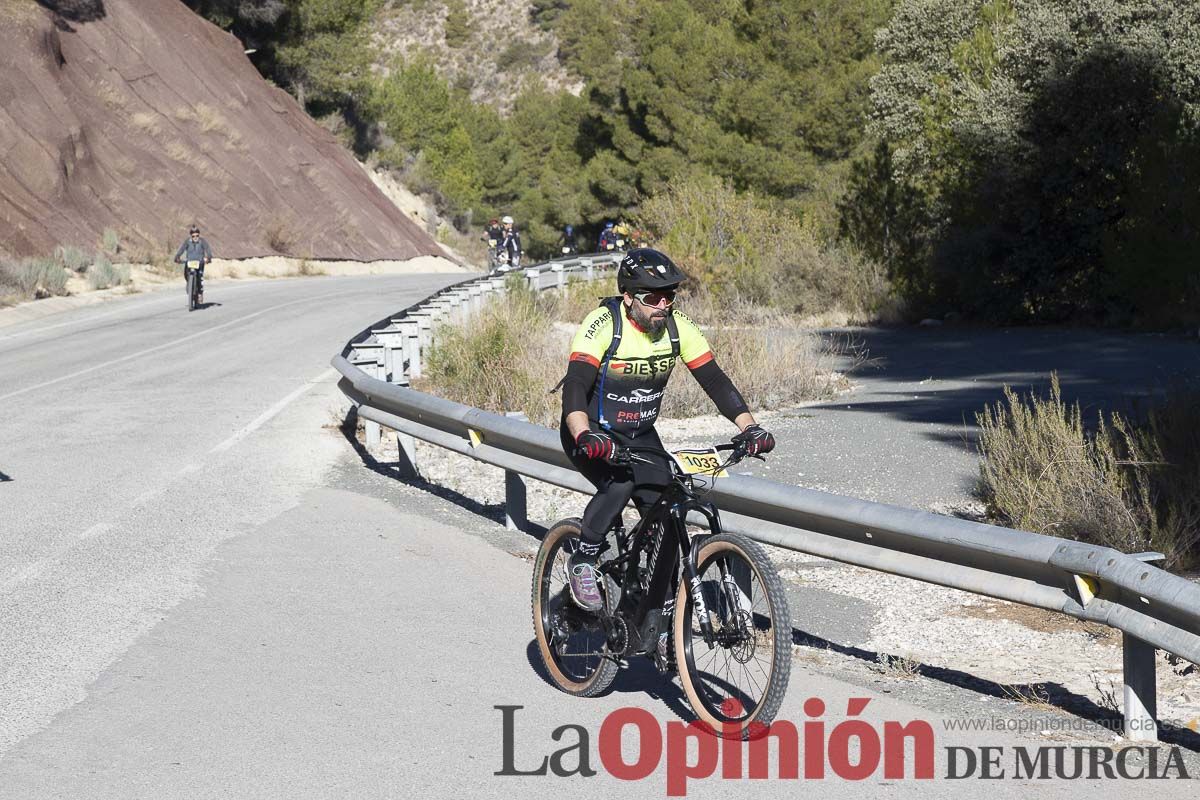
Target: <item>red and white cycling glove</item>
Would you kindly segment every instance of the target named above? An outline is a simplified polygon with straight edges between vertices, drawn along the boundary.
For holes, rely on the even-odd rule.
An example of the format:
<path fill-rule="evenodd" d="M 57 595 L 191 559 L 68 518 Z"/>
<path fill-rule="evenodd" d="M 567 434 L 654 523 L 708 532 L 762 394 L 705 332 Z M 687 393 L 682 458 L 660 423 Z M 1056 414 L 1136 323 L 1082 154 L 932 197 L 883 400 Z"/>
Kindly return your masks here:
<path fill-rule="evenodd" d="M 578 454 L 583 456 L 590 460 L 605 461 L 611 462 L 616 456 L 618 449 L 616 442 L 607 432 L 601 431 L 586 430 L 577 436 L 575 442 Z"/>
<path fill-rule="evenodd" d="M 732 438 L 733 442 L 745 445 L 747 455 L 754 456 L 770 452 L 775 446 L 774 436 L 757 424 L 749 426 L 743 431 Z"/>

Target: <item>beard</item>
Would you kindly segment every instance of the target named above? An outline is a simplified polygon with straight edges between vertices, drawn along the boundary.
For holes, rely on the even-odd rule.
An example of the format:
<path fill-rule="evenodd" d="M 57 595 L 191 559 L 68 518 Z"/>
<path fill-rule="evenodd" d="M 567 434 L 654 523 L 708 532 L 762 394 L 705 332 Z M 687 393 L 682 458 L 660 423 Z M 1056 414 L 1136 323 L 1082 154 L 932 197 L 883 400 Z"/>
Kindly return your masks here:
<path fill-rule="evenodd" d="M 635 300 L 630 307 L 630 317 L 641 328 L 654 335 L 658 335 L 665 329 L 667 316 L 669 309 L 648 308 Z"/>

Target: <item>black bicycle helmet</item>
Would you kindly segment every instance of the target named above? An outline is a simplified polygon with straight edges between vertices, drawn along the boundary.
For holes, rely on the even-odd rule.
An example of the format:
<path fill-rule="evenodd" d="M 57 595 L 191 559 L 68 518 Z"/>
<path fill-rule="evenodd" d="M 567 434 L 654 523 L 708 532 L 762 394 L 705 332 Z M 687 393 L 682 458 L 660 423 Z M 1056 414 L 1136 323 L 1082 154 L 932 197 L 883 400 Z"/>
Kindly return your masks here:
<path fill-rule="evenodd" d="M 617 271 L 617 286 L 621 293 L 629 292 L 663 290 L 675 287 L 688 278 L 664 253 L 652 248 L 637 248 L 627 252 L 619 264 Z"/>

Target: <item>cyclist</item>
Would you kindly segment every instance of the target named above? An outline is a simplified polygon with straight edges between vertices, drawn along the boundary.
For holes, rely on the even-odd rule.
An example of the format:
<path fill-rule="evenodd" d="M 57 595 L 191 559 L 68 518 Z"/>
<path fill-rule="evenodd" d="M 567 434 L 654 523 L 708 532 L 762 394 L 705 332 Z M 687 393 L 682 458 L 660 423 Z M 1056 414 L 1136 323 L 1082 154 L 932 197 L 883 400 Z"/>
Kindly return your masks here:
<path fill-rule="evenodd" d="M 594 612 L 603 606 L 595 565 L 603 539 L 631 498 L 639 510 L 655 500 L 666 483 L 666 463 L 617 465 L 613 463 L 622 445 L 663 446 L 654 427 L 667 382 L 676 360 L 682 360 L 723 415 L 740 428 L 733 441 L 743 443 L 751 456 L 772 451 L 775 438 L 755 422 L 740 393 L 717 363 L 707 341 L 695 323 L 674 307 L 676 290 L 687 276 L 664 254 L 648 247 L 628 251 L 617 268 L 617 285 L 621 296 L 610 298 L 586 317 L 574 337 L 563 387 L 560 439 L 565 452 L 579 471 L 598 489 L 583 513 L 581 542 L 568 563 L 571 596 L 580 607 Z"/>
<path fill-rule="evenodd" d="M 493 218 L 489 222 L 485 229 L 484 234 L 481 238 L 485 241 L 489 241 L 493 240 L 499 242 L 503 230 L 498 219 Z"/>
<path fill-rule="evenodd" d="M 212 251 L 206 239 L 201 238 L 199 226 L 193 225 L 189 229 L 189 234 L 177 251 L 174 258 L 175 263 L 186 263 L 192 261 L 197 261 L 201 264 L 197 270 L 198 290 L 197 302 L 203 304 L 203 284 L 204 266 L 212 261 Z"/>
<path fill-rule="evenodd" d="M 507 252 L 509 256 L 508 262 L 510 269 L 518 269 L 522 252 L 519 233 L 515 230 L 513 217 L 506 215 L 501 220 L 503 227 L 497 248 L 498 252 Z"/>
<path fill-rule="evenodd" d="M 623 249 L 629 246 L 632 250 L 630 243 L 630 235 L 631 229 L 623 220 L 617 223 L 613 228 L 613 233 L 615 236 L 614 244 L 619 249 Z"/>
<path fill-rule="evenodd" d="M 565 255 L 575 254 L 577 250 L 576 236 L 574 231 L 574 227 L 570 224 L 566 224 L 558 242 L 559 252 Z"/>
<path fill-rule="evenodd" d="M 599 237 L 598 244 L 598 252 L 604 252 L 615 248 L 617 236 L 612 221 L 606 223 Z"/>

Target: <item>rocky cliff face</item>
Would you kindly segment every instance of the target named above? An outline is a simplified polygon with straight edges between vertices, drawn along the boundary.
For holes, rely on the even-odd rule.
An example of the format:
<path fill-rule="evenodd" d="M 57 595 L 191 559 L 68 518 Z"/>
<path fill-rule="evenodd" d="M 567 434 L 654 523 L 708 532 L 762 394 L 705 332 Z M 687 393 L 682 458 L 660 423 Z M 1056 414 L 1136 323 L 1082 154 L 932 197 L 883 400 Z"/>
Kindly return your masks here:
<path fill-rule="evenodd" d="M 92 245 L 111 227 L 128 246 L 174 249 L 192 221 L 200 225 L 219 257 L 236 258 L 282 253 L 303 257 L 365 260 L 402 259 L 442 252 L 428 235 L 390 202 L 333 136 L 313 122 L 289 95 L 264 81 L 246 57 L 239 42 L 174 0 L 0 0 L 0 256 L 46 255 L 58 244 Z"/>

